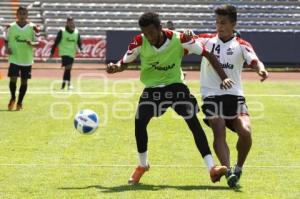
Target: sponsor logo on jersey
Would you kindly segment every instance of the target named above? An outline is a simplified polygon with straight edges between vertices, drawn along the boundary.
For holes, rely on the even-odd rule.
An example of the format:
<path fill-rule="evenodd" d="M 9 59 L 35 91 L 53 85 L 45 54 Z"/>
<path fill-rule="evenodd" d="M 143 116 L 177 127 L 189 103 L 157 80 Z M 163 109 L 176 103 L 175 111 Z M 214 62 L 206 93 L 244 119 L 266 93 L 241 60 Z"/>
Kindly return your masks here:
<path fill-rule="evenodd" d="M 170 65 L 164 66 L 160 66 L 158 61 L 156 62 L 150 63 L 151 67 L 154 67 L 155 70 L 164 71 L 170 70 L 171 69 L 175 67 L 175 63 L 174 63 Z"/>
<path fill-rule="evenodd" d="M 68 42 L 75 42 L 75 39 L 73 39 L 69 37 L 66 38 Z"/>
<path fill-rule="evenodd" d="M 233 69 L 234 67 L 234 65 L 233 64 L 225 63 L 226 64 L 221 64 L 222 66 L 222 68 L 229 69 Z"/>
<path fill-rule="evenodd" d="M 227 54 L 228 55 L 232 55 L 233 53 L 233 49 L 232 48 L 228 48 L 227 51 L 226 55 Z"/>
<path fill-rule="evenodd" d="M 21 37 L 22 36 L 19 35 L 15 36 L 15 40 L 18 42 L 23 43 L 28 42 L 24 39 L 21 39 Z"/>

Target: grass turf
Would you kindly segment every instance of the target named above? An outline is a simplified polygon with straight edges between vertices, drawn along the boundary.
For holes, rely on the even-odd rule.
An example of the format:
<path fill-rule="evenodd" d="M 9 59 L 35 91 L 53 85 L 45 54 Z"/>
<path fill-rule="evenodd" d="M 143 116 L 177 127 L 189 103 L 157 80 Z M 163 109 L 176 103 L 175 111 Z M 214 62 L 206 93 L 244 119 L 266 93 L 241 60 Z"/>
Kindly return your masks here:
<path fill-rule="evenodd" d="M 203 161 L 196 149 L 192 136 L 183 120 L 175 115 L 171 110 L 158 119 L 153 119 L 148 127 L 149 137 L 149 158 L 153 168 L 142 178 L 142 184 L 133 187 L 127 185 L 127 180 L 137 162 L 136 148 L 134 136 L 134 114 L 137 101 L 143 86 L 137 81 L 109 81 L 106 86 L 103 81 L 89 79 L 74 83 L 75 90 L 71 92 L 60 92 L 58 83 L 49 79 L 32 79 L 29 84 L 29 89 L 24 101 L 24 110 L 17 112 L 7 112 L 6 107 L 9 99 L 8 84 L 7 80 L 2 80 L 0 87 L 1 98 L 0 103 L 0 198 L 184 198 L 300 198 L 300 153 L 299 148 L 300 114 L 300 82 L 266 82 L 262 84 L 258 82 L 245 82 L 244 86 L 248 105 L 252 119 L 253 139 L 253 146 L 246 163 L 241 182 L 242 188 L 238 190 L 228 189 L 224 178 L 217 184 L 211 183 Z M 73 127 L 73 117 L 77 111 L 83 108 L 89 108 L 95 110 L 100 116 L 100 126 L 95 134 L 87 136 L 82 135 L 76 132 Z M 237 136 L 229 131 L 227 139 L 231 150 L 231 163 L 235 164 L 236 158 L 235 144 Z M 190 88 L 194 94 L 198 93 L 198 81 L 188 83 Z M 201 122 L 204 127 L 212 150 L 212 132 Z M 198 102 L 202 103 L 198 94 Z M 200 112 L 199 117 L 204 117 Z"/>

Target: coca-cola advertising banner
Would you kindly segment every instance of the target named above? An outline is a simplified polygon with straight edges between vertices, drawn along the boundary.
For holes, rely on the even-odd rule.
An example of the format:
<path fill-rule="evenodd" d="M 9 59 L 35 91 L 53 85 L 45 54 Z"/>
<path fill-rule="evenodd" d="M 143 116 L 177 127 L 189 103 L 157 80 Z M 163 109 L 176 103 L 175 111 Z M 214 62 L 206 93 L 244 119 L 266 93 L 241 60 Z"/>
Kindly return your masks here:
<path fill-rule="evenodd" d="M 98 38 L 82 38 L 82 50 L 80 54 L 77 54 L 76 58 L 87 59 L 92 59 L 97 60 L 104 61 L 106 56 L 106 40 L 103 36 Z M 35 58 L 40 59 L 48 58 L 50 55 L 51 50 L 52 46 L 54 43 L 55 38 L 42 38 L 38 40 L 40 41 L 40 43 L 39 47 L 35 48 Z M 5 46 L 4 39 L 0 38 L 0 56 L 3 57 L 5 56 Z M 56 51 L 54 55 L 54 59 L 59 57 L 58 53 L 58 49 L 56 49 Z"/>

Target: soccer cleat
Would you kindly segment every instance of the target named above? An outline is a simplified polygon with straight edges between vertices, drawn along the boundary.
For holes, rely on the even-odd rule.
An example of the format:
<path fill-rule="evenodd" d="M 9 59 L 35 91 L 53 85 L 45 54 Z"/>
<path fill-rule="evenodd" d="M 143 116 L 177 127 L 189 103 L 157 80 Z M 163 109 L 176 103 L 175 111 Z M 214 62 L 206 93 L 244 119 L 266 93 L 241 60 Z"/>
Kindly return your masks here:
<path fill-rule="evenodd" d="M 215 166 L 211 168 L 210 173 L 211 181 L 214 183 L 218 181 L 220 181 L 221 177 L 226 174 L 227 171 L 227 167 L 225 166 Z"/>
<path fill-rule="evenodd" d="M 68 85 L 68 90 L 73 90 L 74 88 L 71 84 L 69 87 Z"/>
<path fill-rule="evenodd" d="M 234 167 L 234 174 L 236 175 L 237 179 L 237 185 L 239 182 L 240 178 L 242 174 L 242 170 L 237 171 L 236 167 L 235 169 Z"/>
<path fill-rule="evenodd" d="M 230 188 L 236 188 L 238 186 L 238 182 L 239 178 L 235 173 L 236 172 L 231 171 L 233 170 L 231 168 L 230 171 L 229 169 L 225 175 L 226 179 L 227 179 L 227 183 Z"/>
<path fill-rule="evenodd" d="M 23 110 L 22 105 L 22 104 L 17 104 L 16 111 L 20 111 L 22 108 Z"/>
<path fill-rule="evenodd" d="M 136 167 L 134 172 L 132 174 L 128 181 L 128 184 L 133 185 L 138 184 L 140 180 L 140 179 L 143 175 L 144 173 L 150 169 L 150 165 L 146 166 L 148 167 L 144 167 L 140 166 Z"/>
<path fill-rule="evenodd" d="M 15 100 L 12 100 L 12 99 L 9 101 L 8 108 L 9 111 L 13 110 L 15 104 Z"/>

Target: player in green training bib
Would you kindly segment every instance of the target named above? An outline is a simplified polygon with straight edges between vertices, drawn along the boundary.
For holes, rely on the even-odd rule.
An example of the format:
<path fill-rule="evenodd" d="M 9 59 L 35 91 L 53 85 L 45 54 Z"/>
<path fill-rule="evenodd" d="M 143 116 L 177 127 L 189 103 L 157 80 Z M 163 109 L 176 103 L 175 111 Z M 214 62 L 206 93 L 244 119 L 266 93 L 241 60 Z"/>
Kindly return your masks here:
<path fill-rule="evenodd" d="M 62 66 L 66 70 L 64 70 L 62 86 L 61 89 L 64 89 L 67 82 L 68 88 L 69 90 L 72 89 L 71 83 L 71 71 L 74 60 L 77 50 L 77 46 L 79 47 L 80 51 L 82 50 L 82 46 L 79 32 L 77 28 L 75 28 L 74 20 L 72 17 L 68 17 L 67 20 L 65 28 L 61 29 L 58 33 L 53 46 L 52 46 L 50 58 L 54 55 L 56 47 L 58 46 L 59 50 L 59 56 L 61 56 L 62 62 Z"/>
<path fill-rule="evenodd" d="M 139 55 L 141 61 L 140 80 L 146 86 L 140 97 L 135 119 L 135 134 L 139 159 L 139 164 L 130 177 L 128 183 L 131 184 L 137 184 L 144 173 L 149 170 L 148 154 L 147 147 L 148 141 L 147 126 L 153 117 L 158 117 L 164 114 L 169 107 L 170 107 L 183 118 L 192 132 L 197 147 L 207 166 L 212 182 L 219 181 L 226 171 L 226 166 L 215 166 L 213 160 L 206 136 L 196 115 L 199 110 L 196 98 L 190 92 L 188 88 L 183 82 L 183 75 L 181 67 L 181 62 L 186 50 L 192 53 L 205 56 L 209 60 L 220 77 L 220 86 L 226 88 L 230 88 L 233 82 L 227 77 L 217 60 L 212 54 L 208 52 L 192 38 L 188 38 L 182 33 L 162 29 L 161 22 L 157 13 L 149 12 L 143 14 L 139 19 L 139 25 L 143 34 L 137 35 L 129 46 L 127 51 L 122 60 L 115 64 L 111 62 L 107 67 L 107 72 L 110 73 L 120 72 L 127 68 L 127 63 L 133 62 Z"/>
<path fill-rule="evenodd" d="M 10 77 L 9 89 L 10 87 L 11 98 L 8 105 L 8 110 L 13 110 L 15 105 L 16 99 L 17 77 L 21 76 L 21 82 L 17 104 L 16 110 L 20 111 L 23 107 L 22 103 L 27 89 L 27 80 L 31 78 L 31 68 L 34 61 L 34 54 L 33 47 L 39 46 L 39 42 L 36 41 L 36 34 L 39 32 L 37 26 L 27 21 L 28 13 L 27 8 L 19 7 L 17 11 L 17 21 L 9 25 L 6 30 L 5 43 L 6 41 L 6 52 L 9 56 L 8 60 L 10 65 L 9 64 L 8 77 Z"/>

